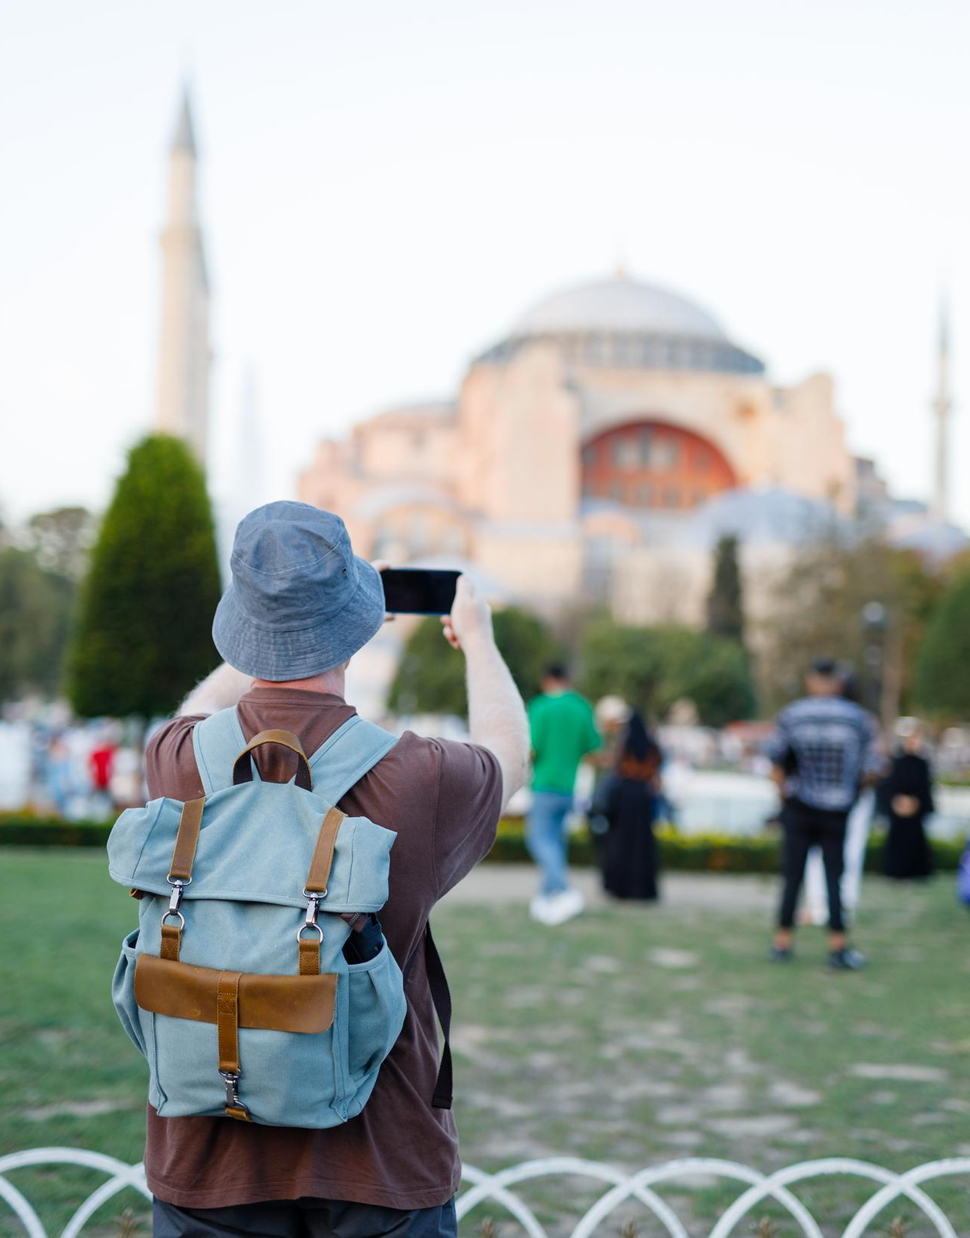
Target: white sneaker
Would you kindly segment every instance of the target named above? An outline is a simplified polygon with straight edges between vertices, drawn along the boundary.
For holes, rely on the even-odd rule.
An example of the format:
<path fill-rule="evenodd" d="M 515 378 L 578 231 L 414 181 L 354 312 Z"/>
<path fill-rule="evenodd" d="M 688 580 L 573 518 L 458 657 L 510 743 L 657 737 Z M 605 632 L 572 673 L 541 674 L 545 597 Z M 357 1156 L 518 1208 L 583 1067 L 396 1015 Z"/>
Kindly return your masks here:
<path fill-rule="evenodd" d="M 546 925 L 555 926 L 562 924 L 582 912 L 585 905 L 583 897 L 576 888 L 571 887 L 549 896 L 538 896 L 538 899 L 532 901 L 542 903 L 533 912 L 534 916 Z"/>
<path fill-rule="evenodd" d="M 538 922 L 547 925 L 552 925 L 554 921 L 555 907 L 554 902 L 555 896 L 548 896 L 540 893 L 535 895 L 531 900 L 529 909 L 531 917 Z"/>

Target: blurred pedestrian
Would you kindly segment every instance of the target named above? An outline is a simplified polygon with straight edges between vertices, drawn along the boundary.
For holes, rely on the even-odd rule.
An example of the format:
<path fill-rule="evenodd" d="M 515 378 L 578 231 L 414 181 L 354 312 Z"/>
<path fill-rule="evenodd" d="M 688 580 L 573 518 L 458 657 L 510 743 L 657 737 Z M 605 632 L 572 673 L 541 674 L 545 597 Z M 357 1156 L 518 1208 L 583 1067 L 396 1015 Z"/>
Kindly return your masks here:
<path fill-rule="evenodd" d="M 770 747 L 774 778 L 782 794 L 784 892 L 779 913 L 779 927 L 769 957 L 779 963 L 791 959 L 793 926 L 809 848 L 821 846 L 828 894 L 830 939 L 829 965 L 837 970 L 855 970 L 865 965 L 864 956 L 849 946 L 843 914 L 840 884 L 843 872 L 847 817 L 863 782 L 872 780 L 881 767 L 875 751 L 876 725 L 870 715 L 857 704 L 843 698 L 843 677 L 833 660 L 821 657 L 813 663 L 806 677 L 806 695 L 780 712 Z"/>
<path fill-rule="evenodd" d="M 848 815 L 844 853 L 844 868 L 840 886 L 843 919 L 850 925 L 857 914 L 861 899 L 861 892 L 869 837 L 876 808 L 875 791 L 873 785 L 860 785 Z M 814 846 L 809 854 L 806 866 L 804 911 L 799 917 L 799 923 L 823 925 L 828 921 L 827 894 L 821 850 Z M 860 704 L 858 678 L 851 663 L 838 663 L 837 671 L 842 681 L 841 695 L 845 700 Z"/>
<path fill-rule="evenodd" d="M 883 858 L 883 870 L 888 877 L 902 880 L 926 878 L 933 874 L 932 852 L 925 830 L 925 820 L 934 810 L 931 766 L 923 750 L 923 735 L 920 723 L 915 718 L 901 718 L 894 727 L 897 743 L 886 778 L 879 785 L 877 793 L 879 808 L 888 819 L 889 827 Z"/>
<path fill-rule="evenodd" d="M 547 668 L 541 684 L 542 692 L 530 701 L 528 709 L 533 756 L 532 803 L 526 822 L 526 844 L 540 871 L 540 889 L 530 903 L 530 913 L 536 920 L 548 925 L 560 924 L 583 910 L 583 895 L 568 882 L 566 819 L 572 807 L 577 771 L 582 758 L 599 747 L 600 739 L 589 702 L 571 688 L 568 673 L 560 663 Z"/>
<path fill-rule="evenodd" d="M 606 891 L 618 898 L 651 901 L 658 899 L 658 851 L 653 825 L 656 814 L 662 756 L 660 748 L 650 735 L 640 713 L 633 711 L 626 728 L 614 770 L 603 782 L 599 801 L 607 826 L 602 851 L 603 880 Z"/>
<path fill-rule="evenodd" d="M 56 733 L 51 739 L 43 761 L 43 783 L 45 793 L 58 816 L 68 817 L 74 791 L 73 764 L 70 750 L 62 735 Z"/>
<path fill-rule="evenodd" d="M 114 754 L 109 786 L 114 812 L 119 813 L 129 808 L 144 805 L 146 796 L 143 783 L 142 762 L 138 749 L 129 745 L 122 745 Z"/>
<path fill-rule="evenodd" d="M 105 727 L 99 731 L 88 757 L 88 771 L 92 788 L 91 805 L 91 814 L 106 817 L 110 814 L 112 803 L 110 789 L 115 757 L 118 746 L 109 728 Z"/>

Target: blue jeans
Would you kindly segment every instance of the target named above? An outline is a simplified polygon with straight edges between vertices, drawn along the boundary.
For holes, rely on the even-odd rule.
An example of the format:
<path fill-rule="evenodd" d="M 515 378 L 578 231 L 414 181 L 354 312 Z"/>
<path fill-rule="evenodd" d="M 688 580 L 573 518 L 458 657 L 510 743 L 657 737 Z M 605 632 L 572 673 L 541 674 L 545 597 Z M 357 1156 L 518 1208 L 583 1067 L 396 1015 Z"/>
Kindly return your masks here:
<path fill-rule="evenodd" d="M 373 1205 L 308 1198 L 291 1201 L 271 1201 L 208 1209 L 183 1209 L 154 1199 L 154 1238 L 234 1238 L 242 1234 L 260 1235 L 264 1238 L 458 1238 L 454 1199 L 443 1205 L 409 1212 Z"/>
<path fill-rule="evenodd" d="M 567 871 L 567 849 L 565 827 L 565 819 L 573 804 L 573 796 L 550 791 L 534 791 L 532 807 L 526 822 L 526 844 L 531 856 L 539 867 L 541 875 L 540 893 L 545 896 L 561 892 L 568 888 Z"/>

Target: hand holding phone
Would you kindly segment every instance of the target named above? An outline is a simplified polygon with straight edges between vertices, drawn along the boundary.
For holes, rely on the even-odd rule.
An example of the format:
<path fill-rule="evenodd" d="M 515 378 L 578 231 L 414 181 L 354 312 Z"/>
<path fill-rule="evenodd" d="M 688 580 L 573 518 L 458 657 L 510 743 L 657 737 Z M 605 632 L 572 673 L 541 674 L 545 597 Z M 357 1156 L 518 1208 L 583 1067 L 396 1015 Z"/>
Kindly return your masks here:
<path fill-rule="evenodd" d="M 490 607 L 467 576 L 461 576 L 457 584 L 455 600 L 451 612 L 441 618 L 444 636 L 455 649 L 462 649 L 466 642 L 478 635 L 492 642 L 493 636 Z"/>

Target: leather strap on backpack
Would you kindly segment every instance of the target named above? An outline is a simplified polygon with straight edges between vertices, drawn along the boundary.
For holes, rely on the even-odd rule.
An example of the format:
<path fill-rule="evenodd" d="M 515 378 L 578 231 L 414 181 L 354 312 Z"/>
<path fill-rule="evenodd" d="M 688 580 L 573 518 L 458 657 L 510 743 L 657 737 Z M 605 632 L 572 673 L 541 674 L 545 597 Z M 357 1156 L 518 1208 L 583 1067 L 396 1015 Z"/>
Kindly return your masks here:
<path fill-rule="evenodd" d="M 315 892 L 321 899 L 327 895 L 328 883 L 333 863 L 337 834 L 342 823 L 346 818 L 346 814 L 332 806 L 324 817 L 305 884 L 305 892 L 308 895 Z"/>
<path fill-rule="evenodd" d="M 320 901 L 326 897 L 334 858 L 337 834 L 347 814 L 332 806 L 324 817 L 305 884 L 304 893 L 308 901 L 306 918 L 297 935 L 299 947 L 299 975 L 315 975 L 320 973 L 320 949 L 323 938 L 323 930 L 317 922 Z M 317 933 L 317 938 L 304 938 L 303 933 L 311 929 Z"/>
<path fill-rule="evenodd" d="M 205 797 L 185 802 L 181 814 L 169 873 L 167 879 L 172 889 L 168 908 L 162 916 L 161 931 L 160 958 L 178 962 L 184 919 L 180 909 L 184 886 L 191 883 L 193 866 L 205 803 Z M 176 918 L 178 924 L 166 924 L 167 919 L 171 916 Z"/>
<path fill-rule="evenodd" d="M 198 799 L 185 802 L 180 818 L 168 879 L 169 883 L 173 884 L 177 881 L 187 884 L 191 881 L 192 871 L 200 830 L 205 798 Z"/>
<path fill-rule="evenodd" d="M 439 1069 L 432 1098 L 432 1108 L 451 1109 L 453 1100 L 453 1068 L 450 1041 L 452 1006 L 450 991 L 445 971 L 432 934 L 430 922 L 427 922 L 421 941 L 405 964 L 403 975 L 406 983 L 418 951 L 423 945 L 425 952 L 426 973 L 433 1003 L 443 1034 L 443 1046 Z"/>
<path fill-rule="evenodd" d="M 226 1116 L 248 1122 L 252 1121 L 248 1109 L 239 1099 L 237 1090 L 240 1071 L 238 1044 L 239 1006 L 239 989 L 241 973 L 224 971 L 219 974 L 217 985 L 217 1028 L 219 1063 L 219 1070 L 226 1084 L 226 1099 L 224 1111 Z"/>
<path fill-rule="evenodd" d="M 233 765 L 232 776 L 233 786 L 253 780 L 251 756 L 255 749 L 266 744 L 276 744 L 284 747 L 295 753 L 299 759 L 295 781 L 297 786 L 305 790 L 312 790 L 312 777 L 309 763 L 299 738 L 291 732 L 273 729 L 261 732 L 254 736 L 236 758 Z"/>

